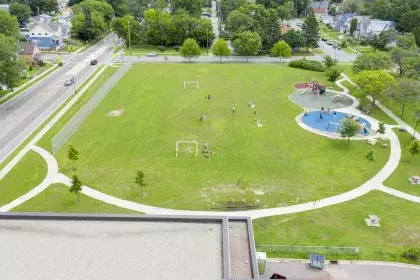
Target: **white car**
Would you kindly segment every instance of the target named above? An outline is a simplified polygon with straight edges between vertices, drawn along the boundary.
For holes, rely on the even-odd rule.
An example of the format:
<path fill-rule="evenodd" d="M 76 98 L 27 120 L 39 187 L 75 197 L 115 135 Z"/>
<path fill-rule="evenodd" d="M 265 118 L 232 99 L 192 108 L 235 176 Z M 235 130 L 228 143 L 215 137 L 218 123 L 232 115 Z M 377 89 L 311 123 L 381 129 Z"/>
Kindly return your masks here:
<path fill-rule="evenodd" d="M 73 84 L 74 83 L 74 79 L 73 78 L 71 79 L 66 80 L 64 84 L 65 86 L 69 86 Z"/>
<path fill-rule="evenodd" d="M 152 52 L 148 54 L 147 53 L 146 57 L 157 57 L 157 53 L 156 52 Z"/>
<path fill-rule="evenodd" d="M 329 45 L 334 45 L 333 41 L 332 40 L 328 40 L 327 43 Z"/>

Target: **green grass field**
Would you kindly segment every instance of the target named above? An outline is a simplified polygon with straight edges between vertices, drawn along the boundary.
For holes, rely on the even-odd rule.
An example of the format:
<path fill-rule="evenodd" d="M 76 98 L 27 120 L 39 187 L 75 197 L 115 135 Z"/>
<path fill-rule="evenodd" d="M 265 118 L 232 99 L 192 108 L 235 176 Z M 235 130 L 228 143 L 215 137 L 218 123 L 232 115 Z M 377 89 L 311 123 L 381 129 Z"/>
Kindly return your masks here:
<path fill-rule="evenodd" d="M 359 186 L 378 172 L 388 158 L 388 150 L 375 147 L 376 163 L 368 163 L 364 156 L 372 147 L 367 146 L 364 141 L 353 141 L 350 145 L 341 140 L 329 140 L 304 130 L 297 125 L 295 117 L 303 110 L 288 100 L 294 82 L 306 81 L 308 77 L 318 78 L 322 83 L 325 79 L 322 74 L 275 65 L 218 65 L 214 64 L 172 65 L 135 64 L 99 105 L 67 143 L 56 155 L 62 172 L 68 175 L 77 174 L 85 184 L 104 192 L 125 199 L 163 207 L 182 209 L 214 210 L 259 208 L 289 205 L 335 195 Z M 197 140 L 201 151 L 205 140 L 215 154 L 208 159 L 201 153 L 195 159 L 195 146 L 186 144 L 180 147 L 180 158 L 175 158 L 175 143 L 180 140 Z M 146 195 L 140 196 L 140 190 L 133 182 L 137 170 L 144 171 L 148 185 L 145 189 Z M 75 164 L 67 160 L 67 144 L 73 144 L 80 152 L 80 158 Z M 252 97 L 257 106 L 259 118 L 264 125 L 258 129 L 253 121 L 253 114 L 247 103 Z M 199 80 L 201 90 L 196 90 L 193 85 L 183 91 L 183 83 L 187 80 Z M 112 110 L 123 110 L 119 117 L 106 116 Z M 233 99 L 237 103 L 235 115 L 230 112 Z M 199 120 L 200 113 L 207 114 L 207 120 L 201 124 Z M 210 103 L 203 100 L 206 94 L 213 95 Z M 238 181 L 246 182 L 239 186 Z"/>
<path fill-rule="evenodd" d="M 121 208 L 93 199 L 82 194 L 80 194 L 80 201 L 77 203 L 77 195 L 69 193 L 69 189 L 67 186 L 60 184 L 53 184 L 43 191 L 43 192 L 12 210 L 14 212 L 46 212 L 79 213 L 104 213 L 127 214 L 140 214 L 142 213 Z"/>
<path fill-rule="evenodd" d="M 420 196 L 420 186 L 411 184 L 408 180 L 413 175 L 420 176 L 420 155 L 414 155 L 414 156 L 409 153 L 409 148 L 413 140 L 411 134 L 406 132 L 406 133 L 399 132 L 398 129 L 394 129 L 394 130 L 398 136 L 401 146 L 402 154 L 400 162 L 398 168 L 394 172 L 383 184 L 387 186 L 413 195 Z"/>
<path fill-rule="evenodd" d="M 410 262 L 401 256 L 404 251 L 412 247 L 420 247 L 420 219 L 414 217 L 419 217 L 420 204 L 409 202 L 378 191 L 374 191 L 357 199 L 337 205 L 300 213 L 259 219 L 253 221 L 255 238 L 258 250 L 260 244 L 270 245 L 274 244 L 283 245 L 319 246 L 360 247 L 360 251 L 358 255 L 336 254 L 326 254 L 326 259 L 357 259 Z M 269 257 L 308 258 L 307 254 L 296 254 L 290 252 L 275 252 L 269 253 Z M 381 218 L 381 227 L 367 227 L 365 220 L 369 214 L 375 214 Z"/>
<path fill-rule="evenodd" d="M 0 206 L 4 205 L 10 202 L 31 190 L 43 181 L 47 173 L 47 166 L 43 158 L 33 151 L 29 151 L 18 163 L 0 182 Z"/>

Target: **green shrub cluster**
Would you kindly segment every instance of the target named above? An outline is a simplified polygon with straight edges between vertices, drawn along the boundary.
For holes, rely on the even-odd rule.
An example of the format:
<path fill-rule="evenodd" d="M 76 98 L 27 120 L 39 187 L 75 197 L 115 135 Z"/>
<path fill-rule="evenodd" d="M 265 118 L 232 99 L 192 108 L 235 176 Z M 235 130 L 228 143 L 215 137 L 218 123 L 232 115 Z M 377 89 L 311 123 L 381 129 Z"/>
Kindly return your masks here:
<path fill-rule="evenodd" d="M 313 61 L 305 59 L 299 59 L 301 60 L 296 60 L 289 62 L 289 66 L 295 68 L 314 71 L 319 72 L 323 72 L 325 71 L 325 67 L 322 62 L 317 61 Z"/>

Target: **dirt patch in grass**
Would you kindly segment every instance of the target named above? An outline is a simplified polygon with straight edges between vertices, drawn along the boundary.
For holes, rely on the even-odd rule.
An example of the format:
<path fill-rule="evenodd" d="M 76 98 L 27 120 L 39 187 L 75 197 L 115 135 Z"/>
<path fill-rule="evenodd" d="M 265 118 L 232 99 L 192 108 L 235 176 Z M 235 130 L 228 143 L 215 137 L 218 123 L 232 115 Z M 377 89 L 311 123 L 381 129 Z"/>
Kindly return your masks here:
<path fill-rule="evenodd" d="M 106 116 L 111 117 L 118 117 L 123 114 L 124 109 L 115 109 L 117 110 L 113 110 L 106 114 Z"/>

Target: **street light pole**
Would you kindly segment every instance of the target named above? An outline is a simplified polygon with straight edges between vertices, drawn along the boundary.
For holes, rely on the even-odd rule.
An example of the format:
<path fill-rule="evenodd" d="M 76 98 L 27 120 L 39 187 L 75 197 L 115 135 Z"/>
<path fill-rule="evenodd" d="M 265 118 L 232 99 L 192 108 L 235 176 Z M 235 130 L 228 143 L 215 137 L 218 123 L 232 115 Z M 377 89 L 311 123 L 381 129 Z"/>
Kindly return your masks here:
<path fill-rule="evenodd" d="M 128 20 L 128 34 L 129 48 L 130 55 L 132 54 L 131 51 L 131 38 L 130 27 L 130 23 Z"/>
<path fill-rule="evenodd" d="M 73 75 L 73 79 L 74 91 L 75 96 L 76 94 L 76 90 L 75 83 L 75 79 Z"/>
<path fill-rule="evenodd" d="M 208 56 L 209 46 L 209 30 L 208 25 L 206 30 L 207 32 L 207 54 Z"/>

